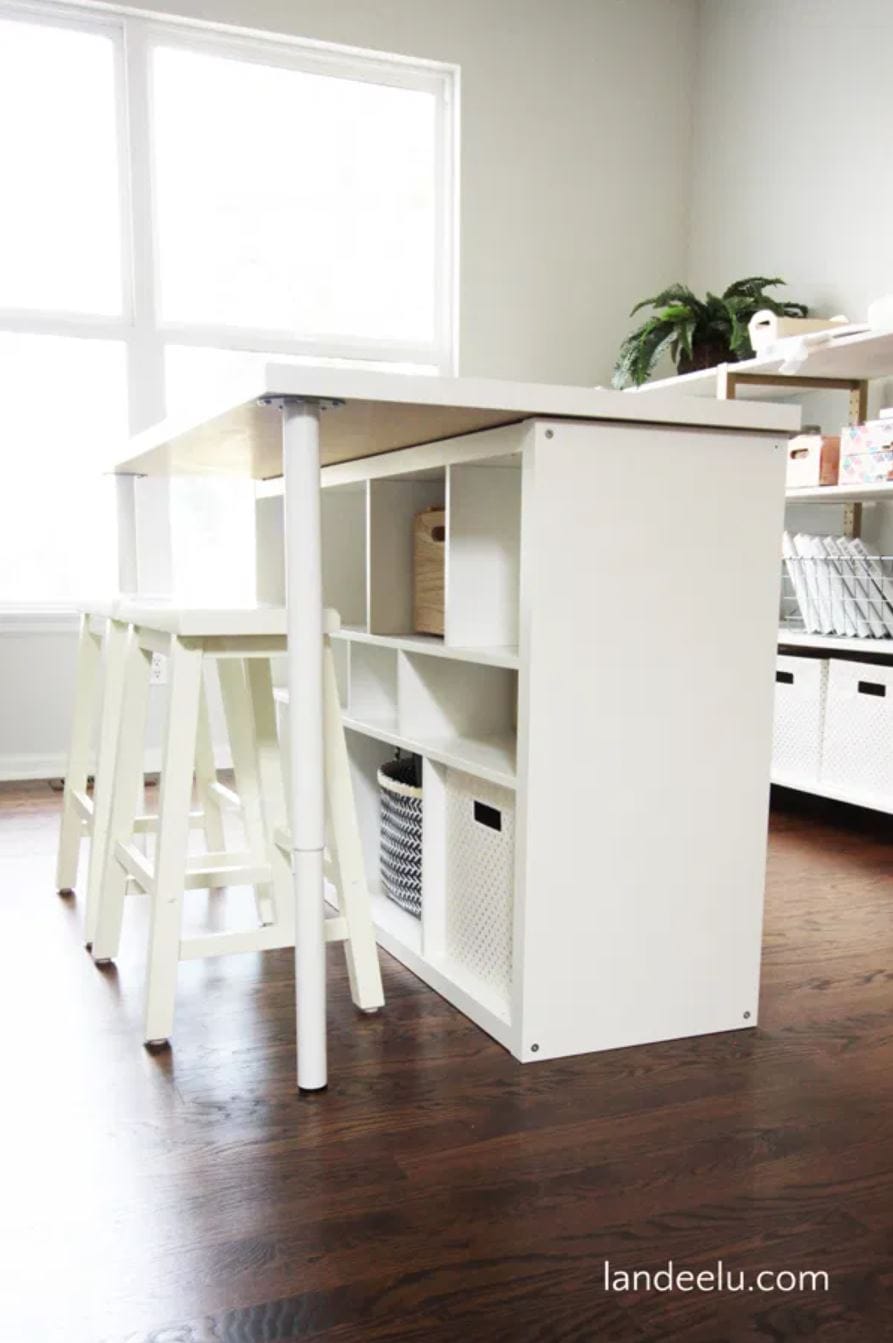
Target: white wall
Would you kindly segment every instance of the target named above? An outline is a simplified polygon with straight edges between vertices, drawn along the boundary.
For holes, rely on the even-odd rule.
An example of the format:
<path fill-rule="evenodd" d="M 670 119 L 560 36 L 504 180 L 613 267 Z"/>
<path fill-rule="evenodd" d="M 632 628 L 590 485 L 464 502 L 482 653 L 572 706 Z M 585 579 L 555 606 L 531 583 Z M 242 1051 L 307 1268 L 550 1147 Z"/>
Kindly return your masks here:
<path fill-rule="evenodd" d="M 889 63 L 893 44 L 893 3 L 889 0 L 704 0 L 700 3 L 688 278 L 698 288 L 720 289 L 733 279 L 749 274 L 782 275 L 789 283 L 789 294 L 828 315 L 843 311 L 853 320 L 864 319 L 868 301 L 893 288 L 893 250 L 890 245 L 893 192 L 890 149 L 893 126 Z"/>
<path fill-rule="evenodd" d="M 0 626 L 0 779 L 45 778 L 63 773 L 64 752 L 69 729 L 74 690 L 76 635 L 64 631 L 64 621 L 33 633 L 27 632 L 22 624 Z"/>
<path fill-rule="evenodd" d="M 606 383 L 632 299 L 682 270 L 685 249 L 690 105 L 697 0 L 354 0 L 146 0 L 134 7 L 455 63 L 462 67 L 460 358 L 462 373 L 552 382 Z M 0 777 L 43 777 L 63 771 L 75 646 L 74 635 L 4 635 L 0 629 Z"/>

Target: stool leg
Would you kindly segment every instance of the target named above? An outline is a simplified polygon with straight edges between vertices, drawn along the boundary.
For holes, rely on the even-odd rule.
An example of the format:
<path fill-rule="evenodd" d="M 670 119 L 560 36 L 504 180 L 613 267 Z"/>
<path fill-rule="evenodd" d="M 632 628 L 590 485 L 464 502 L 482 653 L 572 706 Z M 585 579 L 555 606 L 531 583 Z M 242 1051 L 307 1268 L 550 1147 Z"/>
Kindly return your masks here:
<path fill-rule="evenodd" d="M 330 644 L 327 638 L 324 648 L 323 670 L 324 680 L 324 744 L 326 785 L 331 826 L 334 839 L 339 876 L 340 911 L 347 921 L 348 937 L 344 944 L 352 999 L 357 1007 L 365 1011 L 374 1011 L 384 1004 L 384 996 L 354 799 L 335 670 Z"/>
<path fill-rule="evenodd" d="M 92 942 L 92 955 L 97 964 L 106 962 L 118 954 L 127 879 L 125 871 L 115 857 L 116 843 L 129 843 L 133 835 L 133 822 L 141 803 L 144 774 L 145 731 L 151 671 L 151 655 L 140 647 L 136 630 L 130 629 L 126 637 L 123 696 L 113 778 L 110 785 L 112 801 L 104 858 L 99 883 L 99 899 Z"/>
<path fill-rule="evenodd" d="M 202 656 L 201 646 L 190 646 L 176 638 L 171 641 L 167 720 L 163 748 L 154 887 L 152 892 L 144 1035 L 146 1043 L 159 1044 L 169 1039 L 173 1025 L 184 884 L 188 850 L 190 809 L 201 694 Z"/>
<path fill-rule="evenodd" d="M 123 699 L 128 625 L 115 620 L 109 620 L 106 634 L 103 663 L 103 693 L 93 797 L 93 817 L 85 915 L 85 943 L 89 950 L 93 943 L 102 894 L 102 882 L 106 871 L 108 839 L 115 785 L 115 763 Z"/>
<path fill-rule="evenodd" d="M 225 658 L 218 661 L 218 671 L 230 742 L 236 787 L 241 803 L 248 850 L 257 864 L 265 864 L 268 860 L 259 776 L 254 716 L 247 681 L 244 659 Z M 276 921 L 270 885 L 261 885 L 256 888 L 256 901 L 259 921 L 265 926 Z"/>
<path fill-rule="evenodd" d="M 221 808 L 215 800 L 211 787 L 217 780 L 206 685 L 203 681 L 199 712 L 196 748 L 195 775 L 199 805 L 204 815 L 203 826 L 207 850 L 211 852 L 224 852 L 226 845 Z"/>
<path fill-rule="evenodd" d="M 279 747 L 270 662 L 267 658 L 252 658 L 245 661 L 247 683 L 254 724 L 257 764 L 266 852 L 273 871 L 273 889 L 276 925 L 290 941 L 294 941 L 294 908 L 290 863 L 275 842 L 276 829 L 287 825 L 287 809 L 283 780 L 282 758 Z"/>
<path fill-rule="evenodd" d="M 91 629 L 89 615 L 81 615 L 76 669 L 75 698 L 72 728 L 64 786 L 62 816 L 57 860 L 56 889 L 63 893 L 70 893 L 76 884 L 82 832 L 82 817 L 74 803 L 73 793 L 86 790 L 92 711 L 101 658 L 101 642 Z"/>

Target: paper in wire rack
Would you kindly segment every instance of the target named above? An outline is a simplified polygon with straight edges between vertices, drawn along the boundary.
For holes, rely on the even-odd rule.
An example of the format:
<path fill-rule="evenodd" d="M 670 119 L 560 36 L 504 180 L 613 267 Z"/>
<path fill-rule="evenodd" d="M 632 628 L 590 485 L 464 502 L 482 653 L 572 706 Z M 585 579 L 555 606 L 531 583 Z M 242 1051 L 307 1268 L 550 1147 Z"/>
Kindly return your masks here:
<path fill-rule="evenodd" d="M 833 536 L 824 537 L 824 544 L 838 574 L 842 590 L 845 615 L 845 628 L 843 632 L 849 636 L 862 638 L 869 637 L 872 632 L 867 616 L 864 602 L 861 598 L 861 587 L 854 574 L 852 560 L 842 538 Z"/>
<path fill-rule="evenodd" d="M 820 568 L 827 573 L 830 591 L 831 612 L 834 634 L 853 638 L 856 634 L 856 624 L 850 612 L 849 594 L 843 583 L 843 567 L 833 536 L 814 538 L 818 552 Z"/>
<path fill-rule="evenodd" d="M 831 611 L 830 586 L 823 548 L 816 545 L 817 538 L 807 534 L 797 533 L 793 539 L 794 547 L 804 573 L 807 589 L 813 612 L 813 632 L 830 635 L 835 629 Z"/>
<path fill-rule="evenodd" d="M 859 538 L 821 536 L 799 533 L 793 536 L 784 532 L 782 548 L 785 572 L 806 632 L 847 637 L 893 638 L 893 575 L 889 568 L 891 560 L 880 555 Z"/>
<path fill-rule="evenodd" d="M 882 563 L 877 553 L 869 549 L 860 538 L 847 538 L 847 543 L 850 553 L 854 556 L 857 565 L 861 565 L 871 597 L 875 621 L 882 625 L 882 634 L 893 635 L 893 582 L 884 576 Z"/>
<path fill-rule="evenodd" d="M 785 530 L 782 540 L 782 553 L 788 578 L 792 586 L 806 633 L 818 633 L 817 618 L 807 583 L 803 565 L 799 561 L 798 553 L 791 535 Z"/>

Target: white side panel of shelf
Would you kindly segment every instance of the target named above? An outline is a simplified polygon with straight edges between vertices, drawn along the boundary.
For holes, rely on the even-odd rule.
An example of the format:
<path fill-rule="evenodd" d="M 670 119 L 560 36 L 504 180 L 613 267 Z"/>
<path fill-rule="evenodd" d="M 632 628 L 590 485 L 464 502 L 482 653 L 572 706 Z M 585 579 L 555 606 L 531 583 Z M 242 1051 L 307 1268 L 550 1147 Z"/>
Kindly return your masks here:
<path fill-rule="evenodd" d="M 423 480 L 387 478 L 369 481 L 369 536 L 368 549 L 369 571 L 369 630 L 377 634 L 407 634 L 413 631 L 413 522 L 416 514 L 429 507 L 445 504 L 445 478 L 442 472 L 438 478 Z"/>
<path fill-rule="evenodd" d="M 515 646 L 518 640 L 521 490 L 520 456 L 517 470 L 477 463 L 449 467 L 447 492 L 448 506 L 446 608 L 446 644 L 461 646 Z"/>
<path fill-rule="evenodd" d="M 753 1026 L 757 1020 L 777 627 L 778 557 L 783 501 L 785 446 L 773 439 L 695 431 L 556 423 L 551 441 L 536 440 L 532 498 L 525 492 L 522 603 L 530 608 L 529 629 L 522 630 L 522 659 L 529 682 L 529 732 L 518 784 L 526 810 L 522 881 L 523 943 L 520 1057 L 532 1060 Z M 575 631 L 573 654 L 568 653 L 568 630 Z M 723 508 L 705 508 L 704 501 L 720 499 Z"/>

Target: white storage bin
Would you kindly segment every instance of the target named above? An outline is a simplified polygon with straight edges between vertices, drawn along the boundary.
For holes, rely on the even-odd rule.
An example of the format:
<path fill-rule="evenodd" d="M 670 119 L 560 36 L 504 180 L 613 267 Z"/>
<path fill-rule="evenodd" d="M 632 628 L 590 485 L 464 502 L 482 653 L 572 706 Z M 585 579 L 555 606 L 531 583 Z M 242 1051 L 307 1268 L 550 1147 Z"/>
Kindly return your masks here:
<path fill-rule="evenodd" d="M 470 976 L 495 999 L 508 1008 L 512 970 L 515 794 L 509 790 L 450 768 L 446 778 L 446 836 L 447 870 L 445 935 L 447 959 Z"/>
<path fill-rule="evenodd" d="M 828 674 L 828 660 L 779 655 L 776 664 L 776 677 L 772 769 L 774 778 L 781 782 L 788 781 L 801 785 L 818 782 L 821 768 L 823 730 Z"/>
<path fill-rule="evenodd" d="M 834 659 L 830 664 L 826 705 L 821 780 L 826 787 L 847 791 L 889 804 L 893 803 L 893 666 Z"/>

